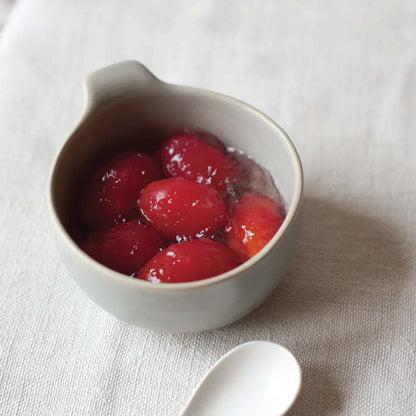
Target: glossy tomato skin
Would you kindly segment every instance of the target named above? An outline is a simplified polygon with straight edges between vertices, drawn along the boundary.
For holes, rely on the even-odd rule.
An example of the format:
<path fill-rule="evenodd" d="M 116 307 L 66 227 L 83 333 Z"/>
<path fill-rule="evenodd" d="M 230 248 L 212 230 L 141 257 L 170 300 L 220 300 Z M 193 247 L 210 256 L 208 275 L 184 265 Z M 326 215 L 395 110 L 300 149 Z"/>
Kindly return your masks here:
<path fill-rule="evenodd" d="M 182 135 L 191 135 L 195 136 L 209 145 L 219 150 L 225 154 L 227 151 L 227 149 L 223 142 L 215 135 L 203 129 L 197 127 L 183 126 L 177 126 L 171 133 L 168 137 Z"/>
<path fill-rule="evenodd" d="M 243 175 L 233 159 L 219 150 L 218 148 L 211 146 L 204 141 L 200 139 L 195 135 L 185 134 L 178 134 L 176 135 L 171 135 L 162 146 L 160 154 L 163 168 L 166 175 L 175 177 L 180 176 L 215 188 L 220 192 L 226 191 L 228 186 L 232 186 L 242 179 Z"/>
<path fill-rule="evenodd" d="M 152 225 L 159 234 L 169 239 L 178 240 L 199 237 L 210 234 L 226 223 L 226 208 L 220 195 L 215 189 L 181 177 L 158 180 L 146 186 L 140 198 L 139 205 L 140 211 L 146 221 Z"/>
<path fill-rule="evenodd" d="M 265 195 L 257 194 L 246 194 L 234 205 L 232 214 L 226 230 L 228 234 L 228 244 L 238 255 L 240 259 L 244 261 L 250 258 L 259 252 L 270 240 L 278 230 L 284 221 L 284 217 L 282 216 L 276 203 Z"/>
<path fill-rule="evenodd" d="M 109 226 L 115 223 L 131 219 L 138 216 L 137 202 L 144 187 L 148 184 L 163 177 L 163 173 L 159 162 L 149 155 L 138 152 L 127 152 L 114 157 L 94 170 L 81 187 L 78 204 L 78 216 L 82 224 L 89 228 L 96 229 Z"/>
<path fill-rule="evenodd" d="M 97 230 L 90 235 L 82 247 L 85 252 L 97 261 L 110 268 L 121 273 L 129 275 L 134 273 L 165 245 L 164 241 L 160 237 L 151 227 L 140 223 L 136 220 L 114 225 L 108 228 Z"/>
<path fill-rule="evenodd" d="M 204 238 L 204 239 L 189 241 L 177 244 L 172 244 L 164 250 L 158 253 L 142 267 L 138 275 L 139 279 L 146 280 L 155 283 L 180 283 L 201 280 L 224 273 L 238 266 L 238 261 L 236 256 L 230 248 L 220 243 Z"/>

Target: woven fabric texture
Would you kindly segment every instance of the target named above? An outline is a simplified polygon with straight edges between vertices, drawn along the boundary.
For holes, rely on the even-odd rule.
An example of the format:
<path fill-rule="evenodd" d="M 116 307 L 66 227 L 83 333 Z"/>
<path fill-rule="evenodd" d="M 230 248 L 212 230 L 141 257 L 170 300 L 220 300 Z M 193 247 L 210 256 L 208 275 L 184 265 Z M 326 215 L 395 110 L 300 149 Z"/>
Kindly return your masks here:
<path fill-rule="evenodd" d="M 290 349 L 300 361 L 304 377 L 302 392 L 289 416 L 356 415 L 416 415 L 416 4 L 413 0 L 391 1 L 250 1 L 246 0 L 66 1 L 18 0 L 0 39 L 0 415 L 115 415 L 176 416 L 201 378 L 219 357 L 237 344 L 256 339 L 276 341 Z M 264 304 L 240 322 L 218 330 L 195 334 L 162 334 L 141 329 L 115 319 L 94 305 L 73 282 L 62 264 L 51 239 L 45 201 L 47 177 L 53 159 L 81 115 L 84 104 L 82 81 L 90 71 L 126 58 L 141 61 L 162 80 L 209 89 L 234 96 L 262 110 L 283 127 L 293 139 L 303 161 L 305 173 L 304 227 L 297 255 L 285 280 Z"/>

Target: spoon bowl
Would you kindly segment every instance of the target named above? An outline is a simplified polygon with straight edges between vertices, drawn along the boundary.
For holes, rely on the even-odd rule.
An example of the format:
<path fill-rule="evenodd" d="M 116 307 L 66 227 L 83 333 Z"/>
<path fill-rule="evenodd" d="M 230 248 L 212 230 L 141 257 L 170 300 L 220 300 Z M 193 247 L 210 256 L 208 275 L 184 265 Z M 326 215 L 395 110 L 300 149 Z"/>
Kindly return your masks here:
<path fill-rule="evenodd" d="M 251 341 L 234 348 L 222 357 L 209 371 L 197 387 L 188 403 L 185 407 L 181 416 L 228 416 L 232 415 L 247 416 L 277 416 L 284 415 L 293 404 L 298 394 L 301 383 L 301 369 L 295 357 L 287 349 L 276 343 L 264 341 Z"/>

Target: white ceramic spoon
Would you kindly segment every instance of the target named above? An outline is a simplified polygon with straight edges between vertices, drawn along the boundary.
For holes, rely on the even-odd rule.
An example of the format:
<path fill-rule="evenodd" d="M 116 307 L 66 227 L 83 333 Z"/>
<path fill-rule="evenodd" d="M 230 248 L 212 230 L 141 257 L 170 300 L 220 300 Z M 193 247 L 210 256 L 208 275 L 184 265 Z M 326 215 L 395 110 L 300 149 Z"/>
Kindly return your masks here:
<path fill-rule="evenodd" d="M 241 345 L 233 349 L 223 356 L 211 369 L 202 380 L 182 412 L 181 416 L 279 416 L 285 414 L 295 401 L 301 385 L 301 369 L 295 357 L 285 348 L 275 343 L 263 341 L 253 341 Z"/>

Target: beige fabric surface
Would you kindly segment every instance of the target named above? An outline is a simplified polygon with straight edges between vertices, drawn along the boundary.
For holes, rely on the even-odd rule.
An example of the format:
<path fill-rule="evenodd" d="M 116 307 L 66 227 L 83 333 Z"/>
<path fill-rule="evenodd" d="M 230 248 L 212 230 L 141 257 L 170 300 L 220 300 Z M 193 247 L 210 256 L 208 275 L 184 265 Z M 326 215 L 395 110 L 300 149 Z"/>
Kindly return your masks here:
<path fill-rule="evenodd" d="M 416 3 L 412 1 L 258 1 L 239 0 L 175 1 L 63 1 L 20 0 L 3 32 L 0 47 L 0 415 L 177 415 L 207 369 L 225 352 L 243 342 L 256 339 L 273 340 L 289 348 L 299 360 L 304 374 L 303 389 L 289 416 L 352 415 L 416 415 L 416 407 L 416 51 Z M 202 87 L 235 96 L 263 110 L 286 129 L 300 152 L 305 171 L 304 227 L 298 253 L 285 281 L 261 307 L 234 325 L 210 332 L 186 335 L 153 333 L 119 321 L 95 306 L 70 279 L 55 250 L 49 233 L 45 199 L 46 182 L 50 163 L 81 114 L 83 106 L 82 80 L 90 71 L 123 59 L 138 59 L 165 81 Z"/>
<path fill-rule="evenodd" d="M 0 3 L 0 33 L 6 23 L 12 9 L 16 2 L 16 0 L 2 0 Z"/>

